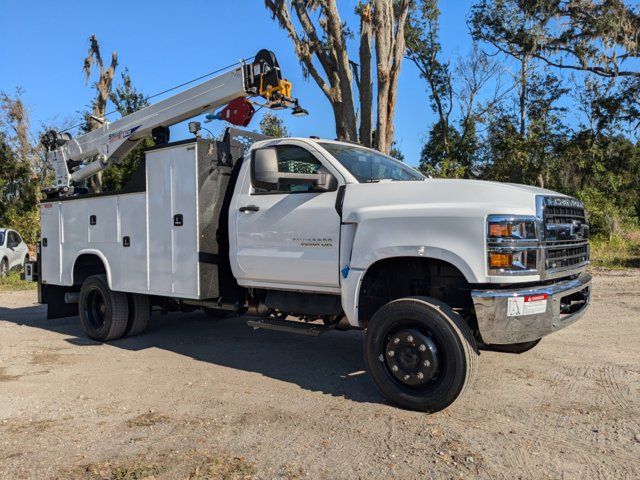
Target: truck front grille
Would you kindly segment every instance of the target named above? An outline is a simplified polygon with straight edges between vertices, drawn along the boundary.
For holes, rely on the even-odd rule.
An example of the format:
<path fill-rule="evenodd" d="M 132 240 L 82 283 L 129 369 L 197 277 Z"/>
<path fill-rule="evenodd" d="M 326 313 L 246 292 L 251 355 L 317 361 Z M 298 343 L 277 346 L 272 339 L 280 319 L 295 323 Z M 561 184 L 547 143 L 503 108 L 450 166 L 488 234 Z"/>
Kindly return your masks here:
<path fill-rule="evenodd" d="M 586 263 L 589 258 L 588 244 L 581 244 L 574 246 L 548 246 L 546 250 L 545 263 L 545 269 L 551 269 L 564 268 L 578 266 Z"/>
<path fill-rule="evenodd" d="M 575 199 L 563 197 L 541 197 L 539 204 L 543 221 L 543 232 L 545 245 L 544 264 L 545 271 L 552 272 L 576 269 L 588 264 L 589 258 L 589 247 L 588 243 L 589 229 L 586 220 L 586 215 L 583 203 Z"/>
<path fill-rule="evenodd" d="M 554 206 L 550 205 L 545 208 L 545 219 L 548 224 L 566 224 L 571 223 L 574 221 L 578 221 L 581 223 L 586 223 L 586 220 L 584 207 L 574 207 Z"/>

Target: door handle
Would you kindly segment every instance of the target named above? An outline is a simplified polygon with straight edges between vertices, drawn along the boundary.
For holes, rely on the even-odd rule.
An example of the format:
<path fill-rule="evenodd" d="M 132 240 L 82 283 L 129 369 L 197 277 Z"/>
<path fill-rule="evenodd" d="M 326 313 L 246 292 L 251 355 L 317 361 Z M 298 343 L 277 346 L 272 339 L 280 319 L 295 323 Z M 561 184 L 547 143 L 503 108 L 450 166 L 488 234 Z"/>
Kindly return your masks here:
<path fill-rule="evenodd" d="M 254 205 L 247 205 L 249 206 L 244 206 L 239 208 L 239 211 L 242 212 L 255 212 L 259 211 L 260 208 L 258 206 Z"/>

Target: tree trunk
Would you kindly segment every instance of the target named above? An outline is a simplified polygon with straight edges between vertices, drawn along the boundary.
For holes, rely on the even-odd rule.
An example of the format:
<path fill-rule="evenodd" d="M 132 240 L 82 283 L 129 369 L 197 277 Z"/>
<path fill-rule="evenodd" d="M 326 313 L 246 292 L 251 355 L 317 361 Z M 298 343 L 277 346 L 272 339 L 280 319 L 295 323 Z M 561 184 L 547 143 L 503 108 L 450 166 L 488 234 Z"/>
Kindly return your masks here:
<path fill-rule="evenodd" d="M 335 103 L 338 109 L 345 116 L 342 120 L 342 125 L 339 133 L 337 127 L 338 138 L 354 142 L 357 142 L 357 134 L 355 108 L 353 92 L 352 88 L 353 80 L 341 18 L 339 14 L 335 0 L 325 0 L 320 2 L 323 6 L 326 19 L 326 26 L 327 42 L 329 49 L 332 53 L 335 60 L 335 64 L 338 80 L 337 89 L 339 93 Z"/>
<path fill-rule="evenodd" d="M 389 153 L 394 141 L 395 133 L 395 126 L 394 122 L 395 116 L 395 109 L 397 101 L 397 90 L 402 62 L 406 53 L 405 28 L 409 11 L 411 4 L 411 0 L 400 0 L 398 7 L 399 11 L 395 20 L 395 34 L 394 31 L 394 23 L 392 20 L 391 24 L 393 39 L 393 48 L 390 68 L 389 89 L 389 98 L 387 106 L 387 126 L 386 131 L 387 137 L 385 142 L 387 147 L 384 153 Z M 393 0 L 390 0 L 390 11 L 394 20 Z"/>
<path fill-rule="evenodd" d="M 98 80 L 95 84 L 96 92 L 96 96 L 93 102 L 92 114 L 94 118 L 89 119 L 87 124 L 89 132 L 101 127 L 103 124 L 95 118 L 100 119 L 104 121 L 106 114 L 106 109 L 108 100 L 111 93 L 113 80 L 118 63 L 117 52 L 112 53 L 111 63 L 109 67 L 105 69 L 101 56 L 99 44 L 95 35 L 92 35 L 89 40 L 90 44 L 88 55 L 84 61 L 85 82 L 87 82 L 91 74 L 91 68 L 95 60 L 99 68 L 99 75 Z M 88 180 L 90 188 L 95 192 L 101 192 L 102 188 L 102 172 L 99 172 Z"/>
<path fill-rule="evenodd" d="M 373 17 L 375 32 L 375 40 L 377 68 L 377 111 L 376 134 L 376 143 L 375 147 L 382 152 L 387 153 L 391 147 L 387 143 L 388 110 L 390 82 L 389 67 L 393 39 L 392 34 L 392 4 L 387 0 L 374 0 L 374 12 Z"/>
<path fill-rule="evenodd" d="M 360 27 L 360 44 L 359 49 L 360 71 L 360 78 L 358 84 L 359 94 L 360 116 L 359 139 L 362 144 L 366 147 L 372 147 L 372 116 L 373 88 L 371 70 L 372 53 L 371 52 L 372 29 L 371 16 L 371 5 L 367 4 L 360 11 L 361 22 Z"/>
<path fill-rule="evenodd" d="M 375 34 L 378 88 L 377 101 L 376 148 L 382 152 L 388 154 L 394 139 L 394 127 L 393 123 L 397 98 L 397 87 L 400 68 L 405 51 L 404 29 L 410 4 L 410 0 L 402 0 L 398 6 L 398 15 L 394 14 L 394 0 L 373 0 L 374 9 L 373 18 L 373 23 Z"/>
<path fill-rule="evenodd" d="M 339 13 L 336 0 L 317 0 L 313 2 L 305 0 L 264 0 L 265 5 L 283 29 L 287 31 L 294 45 L 296 54 L 304 69 L 305 74 L 313 78 L 331 103 L 336 123 L 336 133 L 339 139 L 357 142 L 358 136 L 364 145 L 372 145 L 372 102 L 373 98 L 371 41 L 375 40 L 378 74 L 378 99 L 376 128 L 377 148 L 388 153 L 393 142 L 393 117 L 395 112 L 397 81 L 401 63 L 405 52 L 404 29 L 411 0 L 373 0 L 360 2 L 356 10 L 361 19 L 360 46 L 359 50 L 360 64 L 360 76 L 355 76 L 359 91 L 360 125 L 358 129 L 353 88 L 353 76 L 346 43 L 345 27 Z M 295 12 L 301 32 L 297 30 L 291 16 L 291 11 Z M 315 23 L 310 15 L 320 9 L 319 18 Z M 314 64 L 314 59 L 319 63 L 319 67 Z M 322 35 L 317 34 L 320 28 Z"/>
<path fill-rule="evenodd" d="M 528 58 L 524 55 L 521 59 L 520 83 L 519 100 L 519 133 L 521 138 L 524 139 L 526 132 L 526 126 L 527 108 L 526 104 L 527 94 L 528 65 Z"/>

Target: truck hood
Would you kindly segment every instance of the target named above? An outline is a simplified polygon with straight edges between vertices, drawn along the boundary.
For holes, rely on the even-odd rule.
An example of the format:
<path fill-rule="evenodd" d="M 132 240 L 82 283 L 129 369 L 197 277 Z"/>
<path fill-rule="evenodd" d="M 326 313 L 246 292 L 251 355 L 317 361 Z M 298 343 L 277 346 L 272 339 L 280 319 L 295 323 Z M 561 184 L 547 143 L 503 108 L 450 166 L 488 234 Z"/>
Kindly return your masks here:
<path fill-rule="evenodd" d="M 487 181 L 450 179 L 427 179 L 423 181 L 384 181 L 376 183 L 347 184 L 343 206 L 343 221 L 357 223 L 367 218 L 394 215 L 401 215 L 406 217 L 433 216 L 441 216 L 445 210 L 448 216 L 485 216 L 491 214 L 536 215 L 536 195 L 567 196 L 553 191 L 531 186 Z"/>

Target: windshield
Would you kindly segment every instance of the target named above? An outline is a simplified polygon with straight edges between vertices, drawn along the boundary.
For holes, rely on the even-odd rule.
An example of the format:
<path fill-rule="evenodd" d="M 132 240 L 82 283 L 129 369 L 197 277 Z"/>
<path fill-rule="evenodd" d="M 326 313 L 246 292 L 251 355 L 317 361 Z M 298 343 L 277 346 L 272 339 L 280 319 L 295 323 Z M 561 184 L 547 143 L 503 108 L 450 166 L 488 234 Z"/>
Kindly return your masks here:
<path fill-rule="evenodd" d="M 400 181 L 420 181 L 426 178 L 415 170 L 399 161 L 376 151 L 356 146 L 332 143 L 322 143 L 318 143 L 338 160 L 359 182 L 364 183 L 375 182 L 386 179 Z"/>

